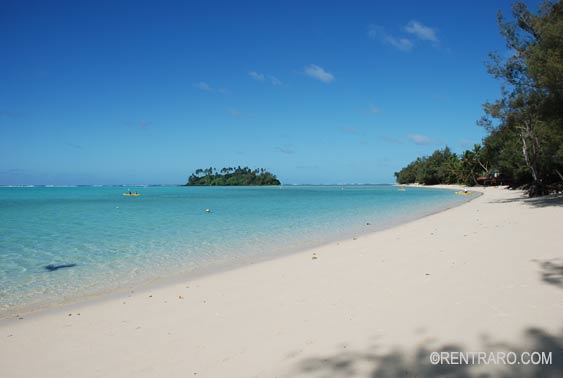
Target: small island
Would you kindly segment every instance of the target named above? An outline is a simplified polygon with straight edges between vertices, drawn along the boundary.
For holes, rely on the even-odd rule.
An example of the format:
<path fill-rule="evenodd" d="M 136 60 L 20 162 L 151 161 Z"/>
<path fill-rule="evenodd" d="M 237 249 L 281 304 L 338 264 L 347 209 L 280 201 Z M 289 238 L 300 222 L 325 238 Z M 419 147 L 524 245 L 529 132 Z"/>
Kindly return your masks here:
<path fill-rule="evenodd" d="M 275 175 L 262 168 L 252 170 L 248 167 L 241 168 L 239 165 L 238 167 L 229 167 L 218 170 L 212 167 L 205 169 L 197 169 L 189 178 L 185 186 L 255 186 L 278 185 L 282 185 Z"/>

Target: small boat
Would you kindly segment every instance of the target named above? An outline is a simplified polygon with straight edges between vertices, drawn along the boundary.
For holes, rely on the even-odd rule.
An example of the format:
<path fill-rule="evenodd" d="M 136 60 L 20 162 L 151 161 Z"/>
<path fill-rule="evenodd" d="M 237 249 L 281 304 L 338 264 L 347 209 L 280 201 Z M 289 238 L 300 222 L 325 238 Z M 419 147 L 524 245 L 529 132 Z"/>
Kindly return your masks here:
<path fill-rule="evenodd" d="M 141 195 L 138 193 L 124 193 L 121 195 L 128 197 L 138 197 Z"/>
<path fill-rule="evenodd" d="M 407 190 L 404 188 L 399 188 L 398 191 L 402 191 L 403 192 Z"/>

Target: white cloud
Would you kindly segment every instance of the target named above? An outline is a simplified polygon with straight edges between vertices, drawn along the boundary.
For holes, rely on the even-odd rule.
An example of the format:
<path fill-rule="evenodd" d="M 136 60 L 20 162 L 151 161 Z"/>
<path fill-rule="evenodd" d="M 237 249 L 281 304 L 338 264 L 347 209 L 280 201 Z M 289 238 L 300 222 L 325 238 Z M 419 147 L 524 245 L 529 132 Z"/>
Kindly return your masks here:
<path fill-rule="evenodd" d="M 356 128 L 352 127 L 343 127 L 345 128 L 341 128 L 341 130 L 343 133 L 355 135 L 359 135 L 363 134 Z"/>
<path fill-rule="evenodd" d="M 398 49 L 398 50 L 406 52 L 411 50 L 414 44 L 410 39 L 402 37 L 396 37 L 386 32 L 384 28 L 380 26 L 376 25 L 370 25 L 368 35 L 370 38 L 392 46 Z"/>
<path fill-rule="evenodd" d="M 424 135 L 416 134 L 407 134 L 407 139 L 418 145 L 427 145 L 433 143 L 432 139 L 429 137 Z"/>
<path fill-rule="evenodd" d="M 375 106 L 370 104 L 369 109 L 371 113 L 379 113 L 380 111 L 380 109 L 379 108 Z"/>
<path fill-rule="evenodd" d="M 414 41 L 407 37 L 401 36 L 396 36 L 386 31 L 384 27 L 377 25 L 369 25 L 368 36 L 372 39 L 380 41 L 380 42 L 394 47 L 401 51 L 408 52 L 414 47 Z M 436 29 L 427 26 L 418 21 L 410 20 L 407 25 L 403 27 L 403 31 L 408 34 L 419 40 L 432 42 L 436 45 L 439 41 Z"/>
<path fill-rule="evenodd" d="M 305 74 L 308 76 L 321 81 L 328 84 L 334 80 L 334 76 L 330 73 L 324 70 L 323 68 L 313 64 L 308 65 L 310 66 L 305 67 Z"/>
<path fill-rule="evenodd" d="M 380 39 L 380 38 L 385 32 L 383 27 L 376 25 L 370 25 L 369 28 L 368 32 L 368 36 L 372 39 L 377 40 L 375 39 Z"/>
<path fill-rule="evenodd" d="M 138 122 L 138 127 L 142 129 L 148 128 L 148 127 L 152 125 L 152 122 L 148 121 L 142 120 Z"/>
<path fill-rule="evenodd" d="M 434 42 L 438 42 L 438 40 L 435 29 L 428 27 L 417 21 L 412 20 L 403 28 L 406 32 L 415 36 L 419 39 Z"/>
<path fill-rule="evenodd" d="M 271 85 L 275 86 L 279 86 L 283 85 L 282 81 L 272 75 L 268 75 L 254 71 L 252 71 L 248 73 L 249 76 L 258 81 L 263 82 L 268 81 Z"/>
<path fill-rule="evenodd" d="M 229 108 L 228 107 L 227 112 L 231 117 L 236 118 L 236 119 L 241 118 L 242 114 L 238 109 L 234 108 Z"/>
<path fill-rule="evenodd" d="M 226 94 L 227 90 L 224 88 L 215 88 L 211 87 L 208 83 L 201 81 L 199 82 L 194 84 L 194 88 L 195 87 L 199 89 L 210 93 L 214 93 L 216 92 L 222 94 Z"/>
<path fill-rule="evenodd" d="M 250 77 L 254 78 L 256 80 L 260 81 L 264 81 L 265 77 L 265 75 L 260 73 L 254 72 L 256 71 L 252 71 L 248 73 Z"/>
<path fill-rule="evenodd" d="M 397 38 L 390 35 L 385 36 L 385 42 L 389 44 L 402 51 L 410 51 L 414 45 L 413 42 L 406 38 Z"/>
<path fill-rule="evenodd" d="M 194 88 L 195 87 L 204 91 L 211 92 L 215 91 L 214 90 L 210 85 L 205 82 L 201 81 L 203 82 L 201 82 L 194 84 Z"/>
<path fill-rule="evenodd" d="M 272 85 L 277 86 L 281 86 L 283 84 L 282 81 L 275 77 L 276 76 L 269 75 L 268 78 L 269 78 Z"/>
<path fill-rule="evenodd" d="M 70 142 L 65 142 L 64 144 L 69 147 L 76 149 L 83 149 L 83 146 L 81 145 Z"/>
<path fill-rule="evenodd" d="M 289 155 L 294 154 L 295 152 L 294 146 L 290 144 L 284 144 L 286 145 L 276 147 L 277 151 L 278 151 L 284 154 Z"/>

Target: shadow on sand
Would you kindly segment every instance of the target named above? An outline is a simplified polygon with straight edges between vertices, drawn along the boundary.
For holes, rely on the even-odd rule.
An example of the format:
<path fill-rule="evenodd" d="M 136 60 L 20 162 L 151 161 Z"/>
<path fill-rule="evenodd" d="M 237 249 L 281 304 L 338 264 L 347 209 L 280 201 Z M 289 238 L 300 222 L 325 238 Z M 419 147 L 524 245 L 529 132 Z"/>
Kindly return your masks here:
<path fill-rule="evenodd" d="M 524 343 L 517 345 L 485 341 L 482 350 L 470 352 L 495 352 L 514 352 L 519 360 L 522 352 L 545 352 L 547 357 L 551 351 L 551 364 L 474 364 L 439 364 L 433 365 L 430 361 L 431 352 L 464 352 L 464 349 L 456 345 L 444 345 L 440 347 L 432 347 L 428 345 L 420 346 L 414 350 L 396 350 L 385 353 L 378 353 L 377 345 L 365 351 L 347 351 L 331 355 L 305 359 L 298 363 L 294 370 L 294 375 L 300 377 L 322 377 L 339 378 L 350 377 L 383 378 L 413 377 L 424 378 L 437 377 L 446 378 L 491 378 L 495 377 L 506 378 L 558 378 L 563 377 L 563 333 L 559 335 L 552 335 L 540 329 L 530 328 L 525 333 Z M 529 361 L 531 357 L 523 357 L 522 361 Z"/>
<path fill-rule="evenodd" d="M 540 267 L 541 271 L 540 270 L 541 277 L 544 282 L 558 287 L 563 289 L 563 263 L 557 259 L 552 260 L 537 261 Z"/>
<path fill-rule="evenodd" d="M 563 194 L 552 194 L 544 196 L 530 198 L 524 194 L 516 198 L 512 198 L 492 201 L 494 203 L 520 203 L 530 205 L 530 206 L 539 208 L 546 207 L 559 206 L 563 207 Z"/>

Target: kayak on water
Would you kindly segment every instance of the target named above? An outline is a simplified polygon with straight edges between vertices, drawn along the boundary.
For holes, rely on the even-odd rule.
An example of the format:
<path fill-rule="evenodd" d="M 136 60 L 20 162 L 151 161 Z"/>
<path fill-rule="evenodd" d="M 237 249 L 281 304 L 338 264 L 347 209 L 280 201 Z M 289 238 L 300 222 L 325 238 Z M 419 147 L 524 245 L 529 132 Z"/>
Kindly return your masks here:
<path fill-rule="evenodd" d="M 458 191 L 456 192 L 455 193 L 455 194 L 462 195 L 469 195 L 472 193 L 469 191 Z"/>

